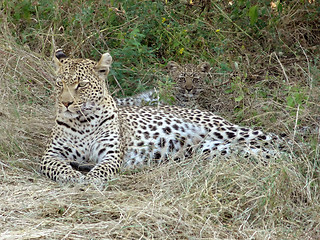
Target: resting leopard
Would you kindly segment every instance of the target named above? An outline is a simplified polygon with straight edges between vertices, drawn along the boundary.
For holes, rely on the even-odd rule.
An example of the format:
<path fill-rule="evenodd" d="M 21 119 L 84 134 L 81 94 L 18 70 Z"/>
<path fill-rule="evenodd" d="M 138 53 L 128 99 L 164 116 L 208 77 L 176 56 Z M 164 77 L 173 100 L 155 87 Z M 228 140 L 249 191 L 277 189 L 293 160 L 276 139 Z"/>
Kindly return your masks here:
<path fill-rule="evenodd" d="M 205 62 L 198 65 L 190 64 L 180 65 L 175 62 L 171 61 L 167 64 L 166 69 L 170 77 L 174 83 L 172 91 L 169 89 L 169 94 L 173 96 L 174 100 L 173 103 L 178 106 L 185 107 L 194 108 L 198 107 L 198 99 L 204 91 L 206 87 L 205 80 L 210 69 L 210 66 L 208 62 Z M 168 103 L 164 100 L 160 100 L 159 94 L 160 90 L 150 90 L 133 96 L 125 98 L 117 98 L 116 102 L 118 106 L 135 106 L 154 105 L 164 104 Z"/>
<path fill-rule="evenodd" d="M 261 131 L 235 125 L 210 112 L 184 108 L 176 106 L 160 106 L 156 107 L 148 106 L 139 107 L 135 106 L 118 108 L 106 87 L 105 81 L 113 59 L 109 53 L 103 54 L 98 62 L 86 59 L 76 59 L 68 58 L 60 49 L 55 54 L 54 61 L 56 68 L 56 115 L 55 124 L 45 153 L 42 158 L 40 170 L 45 175 L 51 179 L 60 182 L 75 182 L 80 183 L 103 182 L 109 179 L 122 168 L 161 163 L 170 159 L 176 160 L 196 153 L 203 154 L 205 159 L 221 155 L 227 155 L 234 151 L 240 154 L 252 155 L 258 159 L 262 158 L 267 161 L 273 153 L 274 138 L 270 135 L 266 135 Z M 88 171 L 85 175 L 81 170 Z"/>

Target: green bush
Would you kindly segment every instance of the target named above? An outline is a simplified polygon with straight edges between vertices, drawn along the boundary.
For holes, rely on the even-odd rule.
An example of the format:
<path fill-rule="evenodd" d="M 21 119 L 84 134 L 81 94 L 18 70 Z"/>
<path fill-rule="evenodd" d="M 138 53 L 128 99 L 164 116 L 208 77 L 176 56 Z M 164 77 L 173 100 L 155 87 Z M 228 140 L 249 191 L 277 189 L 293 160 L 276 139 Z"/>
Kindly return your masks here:
<path fill-rule="evenodd" d="M 160 69 L 169 61 L 173 60 L 181 63 L 207 61 L 212 65 L 213 72 L 221 75 L 212 79 L 210 84 L 220 83 L 229 78 L 230 72 L 237 72 L 226 92 L 235 93 L 234 100 L 238 105 L 234 113 L 236 122 L 248 117 L 251 99 L 258 96 L 251 92 L 259 92 L 259 97 L 268 101 L 272 94 L 260 94 L 273 89 L 277 90 L 283 80 L 285 90 L 277 96 L 279 102 L 284 104 L 294 112 L 297 106 L 303 107 L 307 102 L 302 84 L 295 84 L 298 80 L 294 74 L 289 77 L 282 73 L 288 68 L 294 68 L 291 62 L 281 70 L 278 63 L 287 59 L 304 58 L 307 53 L 310 57 L 310 69 L 316 65 L 318 50 L 315 46 L 320 40 L 319 27 L 320 21 L 317 17 L 320 12 L 319 2 L 299 1 L 275 2 L 272 8 L 270 0 L 258 1 L 209 1 L 139 1 L 129 0 L 111 1 L 103 0 L 95 1 L 69 0 L 49 1 L 45 0 L 33 1 L 15 1 L 3 0 L 2 5 L 3 14 L 11 34 L 17 43 L 28 47 L 32 50 L 48 56 L 52 55 L 54 48 L 63 48 L 65 52 L 72 56 L 98 59 L 101 53 L 108 51 L 112 54 L 114 61 L 109 80 L 110 91 L 115 92 L 117 96 L 130 95 L 146 90 L 161 81 L 166 84 Z M 284 60 L 278 58 L 285 55 Z M 266 85 L 264 79 L 269 79 Z M 255 75 L 260 75 L 258 80 Z"/>

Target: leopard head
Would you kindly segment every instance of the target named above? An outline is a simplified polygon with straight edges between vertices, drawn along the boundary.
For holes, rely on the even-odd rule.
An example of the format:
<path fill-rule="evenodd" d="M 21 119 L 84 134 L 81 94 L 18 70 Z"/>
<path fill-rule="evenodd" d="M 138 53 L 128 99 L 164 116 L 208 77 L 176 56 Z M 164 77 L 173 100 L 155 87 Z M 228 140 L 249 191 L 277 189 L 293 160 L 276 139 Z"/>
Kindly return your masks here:
<path fill-rule="evenodd" d="M 169 73 L 170 77 L 171 77 L 175 84 L 174 90 L 175 90 L 176 97 L 187 98 L 197 98 L 204 89 L 205 84 L 204 80 L 206 76 L 210 69 L 210 66 L 208 62 L 201 63 L 197 66 L 193 64 L 186 64 L 182 66 L 175 62 L 171 61 L 167 64 L 167 69 Z"/>
<path fill-rule="evenodd" d="M 80 116 L 85 115 L 89 112 L 94 111 L 95 107 L 103 100 L 108 92 L 105 85 L 105 80 L 109 72 L 112 61 L 112 56 L 108 53 L 103 54 L 98 62 L 87 59 L 72 59 L 67 57 L 61 50 L 57 50 L 53 59 L 55 64 L 57 77 L 56 78 L 56 91 L 57 113 L 60 116 L 67 118 L 74 118 Z"/>

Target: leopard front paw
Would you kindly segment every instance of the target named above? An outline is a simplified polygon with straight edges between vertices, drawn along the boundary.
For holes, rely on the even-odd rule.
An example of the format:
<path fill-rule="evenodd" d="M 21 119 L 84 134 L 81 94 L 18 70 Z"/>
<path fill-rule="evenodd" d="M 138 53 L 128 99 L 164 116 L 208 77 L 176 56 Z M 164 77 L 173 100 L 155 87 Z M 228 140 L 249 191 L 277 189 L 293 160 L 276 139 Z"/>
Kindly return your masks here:
<path fill-rule="evenodd" d="M 88 173 L 87 175 L 83 175 L 80 180 L 80 183 L 86 185 L 90 185 L 101 186 L 107 182 L 103 180 L 105 179 L 98 178 L 93 176 L 90 176 Z"/>

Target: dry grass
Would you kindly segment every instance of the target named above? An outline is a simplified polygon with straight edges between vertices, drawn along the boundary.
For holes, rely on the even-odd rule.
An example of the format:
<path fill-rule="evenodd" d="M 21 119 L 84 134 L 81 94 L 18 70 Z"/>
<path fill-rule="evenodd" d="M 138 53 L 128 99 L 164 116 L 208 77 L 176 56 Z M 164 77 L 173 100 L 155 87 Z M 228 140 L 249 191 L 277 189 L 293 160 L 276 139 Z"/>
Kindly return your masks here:
<path fill-rule="evenodd" d="M 32 157 L 39 156 L 43 150 L 43 145 L 47 136 L 46 134 L 53 123 L 53 102 L 50 95 L 52 86 L 51 64 L 42 57 L 18 47 L 11 41 L 0 40 L 0 49 L 2 58 L 0 64 L 1 68 L 0 79 L 0 93 L 1 97 L 0 102 L 0 127 L 1 131 L 0 144 L 0 156 L 1 160 L 7 161 L 13 157 L 13 159 L 20 158 L 31 158 L 30 154 L 32 151 Z M 8 161 L 13 165 L 17 161 Z M 21 162 L 22 165 L 27 165 L 25 164 Z"/>
<path fill-rule="evenodd" d="M 181 163 L 171 163 L 151 169 L 144 169 L 136 173 L 132 172 L 123 173 L 108 183 L 103 190 L 94 187 L 62 186 L 39 175 L 36 170 L 38 161 L 53 122 L 54 105 L 51 94 L 52 82 L 52 71 L 49 60 L 28 50 L 23 49 L 7 39 L 1 39 L 0 44 L 1 53 L 0 94 L 0 197 L 0 239 L 320 239 L 320 212 L 319 181 L 319 141 L 310 153 L 304 150 L 298 155 L 291 154 L 266 165 L 256 164 L 234 157 L 227 159 L 216 159 L 206 162 L 202 161 L 201 156 Z"/>
<path fill-rule="evenodd" d="M 320 206 L 314 176 L 314 167 L 306 160 L 301 159 L 273 162 L 266 166 L 253 164 L 233 158 L 226 161 L 219 159 L 204 163 L 198 158 L 185 163 L 170 163 L 149 171 L 145 170 L 135 174 L 131 173 L 120 176 L 106 186 L 103 191 L 93 187 L 63 186 L 53 182 L 33 172 L 13 167 L 2 167 L 1 175 L 1 227 L 2 231 L 1 239 L 28 239 L 32 238 L 63 239 L 179 239 L 315 239 L 320 236 L 319 216 Z"/>

